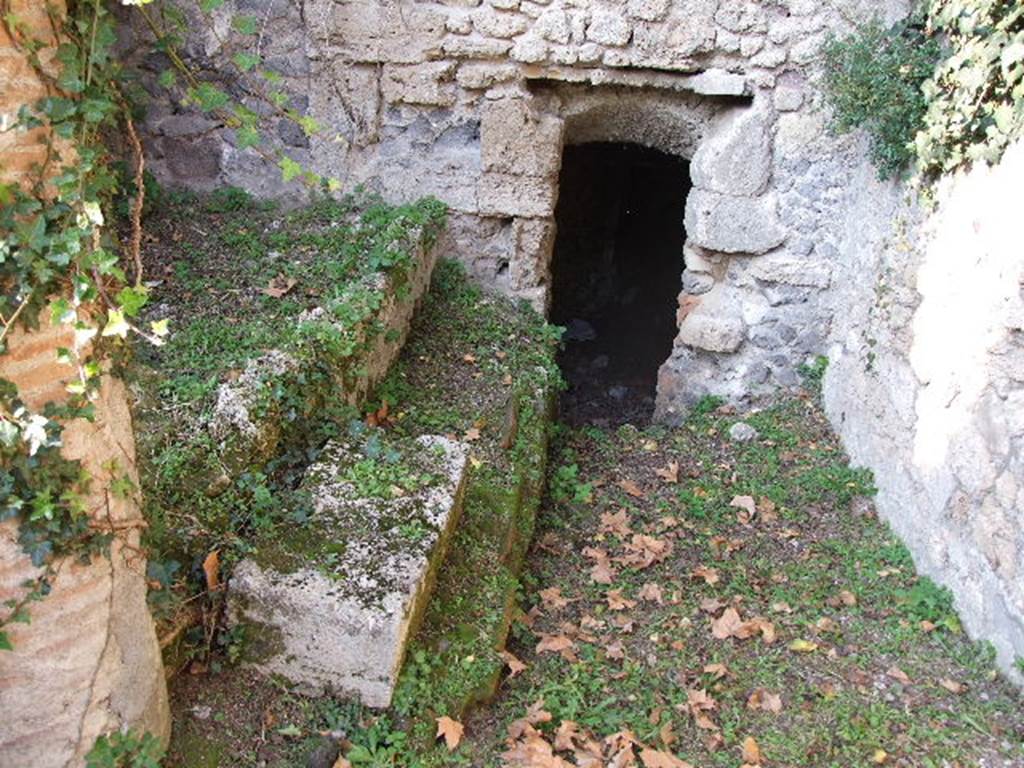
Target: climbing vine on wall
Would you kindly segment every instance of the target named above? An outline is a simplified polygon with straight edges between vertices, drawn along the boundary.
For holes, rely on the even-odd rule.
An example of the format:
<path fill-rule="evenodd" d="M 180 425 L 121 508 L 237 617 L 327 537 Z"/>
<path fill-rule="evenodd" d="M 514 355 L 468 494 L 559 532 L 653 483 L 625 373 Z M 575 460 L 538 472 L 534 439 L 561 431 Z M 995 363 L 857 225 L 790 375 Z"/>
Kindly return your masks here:
<path fill-rule="evenodd" d="M 841 134 L 860 127 L 866 130 L 871 140 L 870 156 L 882 177 L 895 175 L 911 164 L 927 179 L 962 168 L 976 161 L 997 162 L 1009 144 L 1024 132 L 1024 6 L 1017 0 L 932 0 L 919 15 L 888 28 L 876 20 L 863 25 L 847 38 L 830 40 L 824 49 L 825 92 L 833 111 L 833 128 Z"/>
<path fill-rule="evenodd" d="M 1018 0 L 932 0 L 929 9 L 929 25 L 932 32 L 948 40 L 949 52 L 922 88 L 928 105 L 921 130 L 916 135 L 914 147 L 921 169 L 931 173 L 949 172 L 971 161 L 997 162 L 1012 140 L 1024 133 L 1024 5 Z"/>
<path fill-rule="evenodd" d="M 33 410 L 26 405 L 13 382 L 0 378 L 0 520 L 17 519 L 19 543 L 42 573 L 24 586 L 23 597 L 0 608 L 0 651 L 12 648 L 5 626 L 30 620 L 29 604 L 44 597 L 60 564 L 70 557 L 88 558 L 107 549 L 113 532 L 89 516 L 85 504 L 92 480 L 78 463 L 61 456 L 62 433 L 69 420 L 92 417 L 92 404 L 100 384 L 104 353 L 132 333 L 161 345 L 169 329 L 165 320 L 142 327 L 136 320 L 147 299 L 140 254 L 145 158 L 133 118 L 130 83 L 116 55 L 118 13 L 104 0 L 70 0 L 66 11 L 47 5 L 49 29 L 45 36 L 18 16 L 10 0 L 0 0 L 3 26 L 45 87 L 45 95 L 32 104 L 23 104 L 6 131 L 37 131 L 45 147 L 44 160 L 33 168 L 28 181 L 0 184 L 0 354 L 6 353 L 14 328 L 36 329 L 43 320 L 67 328 L 69 343 L 57 351 L 57 361 L 66 367 L 67 399 Z M 216 85 L 216 76 L 203 76 L 180 52 L 189 23 L 174 4 L 152 4 L 150 0 L 121 0 L 142 18 L 152 35 L 152 45 L 173 63 L 160 77 L 161 84 L 236 131 L 241 146 L 252 147 L 279 166 L 284 180 L 297 179 L 332 190 L 338 183 L 315 175 L 285 155 L 263 148 L 259 114 Z M 316 122 L 287 108 L 287 97 L 274 89 L 275 75 L 239 42 L 231 61 L 240 73 L 250 73 L 263 84 L 245 87 L 246 98 L 269 104 L 271 115 L 295 120 L 308 135 L 318 130 Z M 128 235 L 120 241 L 110 226 L 118 199 L 127 202 Z M 241 15 L 231 18 L 231 27 L 242 40 L 254 33 L 254 19 Z M 198 18 L 208 21 L 224 0 L 199 0 Z M 132 171 L 126 180 L 114 171 L 121 154 L 130 156 Z"/>

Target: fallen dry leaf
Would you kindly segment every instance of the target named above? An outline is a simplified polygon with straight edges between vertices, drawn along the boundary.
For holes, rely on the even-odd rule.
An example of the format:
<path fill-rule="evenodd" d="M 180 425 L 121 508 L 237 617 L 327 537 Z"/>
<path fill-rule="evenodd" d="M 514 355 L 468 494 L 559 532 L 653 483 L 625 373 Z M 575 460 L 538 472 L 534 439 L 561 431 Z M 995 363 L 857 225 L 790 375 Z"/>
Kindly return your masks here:
<path fill-rule="evenodd" d="M 713 675 L 715 679 L 718 679 L 724 677 L 728 674 L 728 670 L 725 664 L 719 663 L 712 663 L 704 666 L 703 671 L 704 673 Z"/>
<path fill-rule="evenodd" d="M 679 464 L 675 461 L 670 461 L 666 466 L 655 470 L 655 474 L 664 482 L 668 484 L 674 484 L 678 483 L 679 471 Z"/>
<path fill-rule="evenodd" d="M 711 614 L 715 614 L 728 604 L 718 598 L 712 597 L 714 598 L 706 598 L 701 600 L 700 607 L 703 612 Z"/>
<path fill-rule="evenodd" d="M 208 591 L 213 592 L 219 588 L 219 550 L 212 550 L 205 558 L 202 565 Z"/>
<path fill-rule="evenodd" d="M 642 600 L 659 604 L 663 604 L 663 594 L 661 588 L 657 583 L 649 582 L 644 584 L 638 592 L 638 597 Z"/>
<path fill-rule="evenodd" d="M 645 498 L 645 494 L 641 488 L 637 484 L 637 483 L 630 479 L 624 479 L 617 483 L 619 487 L 629 495 L 640 499 Z"/>
<path fill-rule="evenodd" d="M 562 596 L 560 587 L 550 587 L 542 590 L 538 593 L 545 607 L 550 610 L 558 610 L 568 605 L 570 600 Z"/>
<path fill-rule="evenodd" d="M 572 639 L 564 635 L 553 635 L 541 634 L 541 639 L 538 643 L 535 650 L 536 653 L 555 652 L 559 653 L 573 649 L 575 644 Z"/>
<path fill-rule="evenodd" d="M 475 441 L 480 439 L 481 435 L 481 431 L 476 427 L 472 427 L 466 431 L 463 436 L 463 439 L 467 441 Z"/>
<path fill-rule="evenodd" d="M 447 747 L 449 751 L 453 751 L 458 745 L 462 738 L 464 730 L 464 726 L 460 723 L 446 716 L 436 718 L 437 726 L 436 738 L 444 738 Z"/>
<path fill-rule="evenodd" d="M 526 669 L 526 664 L 519 659 L 509 651 L 504 650 L 498 653 L 509 669 L 509 676 L 514 677 L 516 676 Z"/>
<path fill-rule="evenodd" d="M 886 674 L 891 678 L 899 682 L 904 685 L 908 685 L 911 684 L 911 679 L 906 673 L 897 666 L 894 666 L 887 670 Z"/>
<path fill-rule="evenodd" d="M 944 678 L 939 681 L 939 685 L 948 691 L 955 694 L 961 694 L 966 690 L 966 686 L 963 684 L 947 678 Z"/>
<path fill-rule="evenodd" d="M 760 634 L 767 645 L 773 643 L 776 638 L 774 625 L 763 617 L 755 617 L 744 622 L 735 608 L 729 606 L 718 619 L 714 619 L 711 624 L 712 634 L 716 639 L 723 640 L 731 637 L 741 640 L 745 640 Z"/>
<path fill-rule="evenodd" d="M 600 532 L 613 534 L 623 538 L 627 537 L 632 533 L 629 523 L 628 515 L 626 510 L 623 508 L 614 513 L 602 513 L 600 519 Z"/>
<path fill-rule="evenodd" d="M 645 768 L 692 768 L 691 764 L 684 761 L 667 752 L 653 749 L 648 747 L 641 748 L 640 759 Z"/>
<path fill-rule="evenodd" d="M 615 558 L 615 561 L 626 566 L 644 569 L 667 558 L 674 548 L 670 541 L 660 539 L 644 534 L 634 534 L 629 542 L 624 545 L 626 552 L 623 556 Z"/>
<path fill-rule="evenodd" d="M 610 660 L 621 660 L 625 658 L 624 647 L 621 641 L 617 641 L 606 646 L 605 647 L 606 657 Z"/>
<path fill-rule="evenodd" d="M 698 566 L 691 571 L 692 578 L 703 579 L 707 585 L 713 585 L 719 582 L 720 578 L 719 573 L 717 569 L 704 566 Z"/>
<path fill-rule="evenodd" d="M 778 516 L 775 503 L 766 497 L 762 497 L 758 500 L 757 507 L 757 512 L 759 517 L 762 522 L 773 522 L 777 520 Z"/>
<path fill-rule="evenodd" d="M 719 618 L 713 620 L 711 626 L 713 635 L 716 639 L 723 640 L 727 639 L 733 636 L 737 629 L 742 626 L 743 622 L 738 612 L 734 608 L 728 607 Z"/>
<path fill-rule="evenodd" d="M 730 501 L 729 506 L 734 507 L 739 509 L 738 518 L 740 523 L 747 524 L 755 516 L 757 509 L 755 501 L 750 495 L 737 495 Z"/>
<path fill-rule="evenodd" d="M 613 583 L 616 573 L 609 560 L 608 554 L 605 550 L 588 547 L 584 549 L 583 554 L 594 561 L 590 574 L 590 578 L 594 583 L 608 585 Z"/>
<path fill-rule="evenodd" d="M 754 710 L 758 709 L 776 714 L 780 713 L 782 709 L 782 701 L 779 695 L 771 692 L 764 688 L 756 688 L 749 696 L 747 702 L 747 708 Z"/>
<path fill-rule="evenodd" d="M 528 708 L 524 717 L 518 719 L 509 724 L 507 731 L 510 740 L 514 741 L 520 738 L 530 728 L 535 725 L 551 721 L 552 717 L 551 713 L 544 709 L 544 699 L 540 699 Z"/>
<path fill-rule="evenodd" d="M 351 762 L 347 760 L 344 756 L 339 756 L 331 768 L 352 768 Z"/>
<path fill-rule="evenodd" d="M 576 742 L 582 739 L 578 724 L 571 720 L 563 720 L 560 724 L 555 734 L 554 747 L 555 751 L 571 751 L 575 749 Z"/>
<path fill-rule="evenodd" d="M 751 736 L 747 736 L 742 743 L 741 750 L 743 762 L 749 765 L 759 765 L 762 761 L 759 745 L 755 739 Z"/>
<path fill-rule="evenodd" d="M 281 298 L 293 289 L 296 284 L 296 279 L 279 275 L 272 279 L 268 285 L 261 290 L 262 293 L 273 298 Z"/>
<path fill-rule="evenodd" d="M 606 599 L 610 610 L 614 611 L 618 611 L 630 609 L 636 605 L 636 601 L 624 597 L 620 589 L 609 590 L 606 594 Z"/>

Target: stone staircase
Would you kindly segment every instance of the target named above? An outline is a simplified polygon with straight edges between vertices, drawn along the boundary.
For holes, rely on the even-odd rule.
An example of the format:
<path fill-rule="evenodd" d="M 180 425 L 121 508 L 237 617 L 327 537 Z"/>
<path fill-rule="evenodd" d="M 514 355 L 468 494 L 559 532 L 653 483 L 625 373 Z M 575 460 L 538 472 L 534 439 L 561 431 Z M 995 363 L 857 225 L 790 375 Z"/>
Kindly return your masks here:
<path fill-rule="evenodd" d="M 393 452 L 393 467 L 400 461 L 404 475 L 415 477 L 416 488 L 359 486 L 356 469 L 389 468 L 384 459 L 367 457 L 357 448 L 337 442 L 330 444 L 308 472 L 304 486 L 312 496 L 314 511 L 309 527 L 302 534 L 260 543 L 257 555 L 240 563 L 234 571 L 229 607 L 231 622 L 262 628 L 250 650 L 262 671 L 278 674 L 316 692 L 332 691 L 355 696 L 370 707 L 388 707 L 410 636 L 416 631 L 463 507 L 468 458 L 467 446 L 440 436 L 422 436 Z"/>
<path fill-rule="evenodd" d="M 235 566 L 228 595 L 228 620 L 244 630 L 247 662 L 265 673 L 279 674 L 308 693 L 350 696 L 373 708 L 387 708 L 401 694 L 405 711 L 432 727 L 434 713 L 460 716 L 466 708 L 492 695 L 500 679 L 505 641 L 514 612 L 517 579 L 531 535 L 544 474 L 547 435 L 555 386 L 552 346 L 540 344 L 523 329 L 530 314 L 509 301 L 480 295 L 462 280 L 425 299 L 424 316 L 413 323 L 409 343 L 380 389 L 405 388 L 399 401 L 404 410 L 387 429 L 362 428 L 329 444 L 306 472 L 301 488 L 312 498 L 311 520 L 289 532 L 256 539 L 251 555 Z M 485 345 L 493 348 L 494 362 L 464 377 Z M 418 680 L 426 674 L 440 682 L 411 695 L 403 680 Z M 491 337 L 471 342 L 477 325 L 485 325 Z M 455 415 L 450 405 L 468 403 L 466 415 Z M 480 306 L 466 306 L 465 297 L 474 295 Z M 411 650 L 417 661 L 402 672 Z M 431 659 L 425 673 L 422 658 Z"/>

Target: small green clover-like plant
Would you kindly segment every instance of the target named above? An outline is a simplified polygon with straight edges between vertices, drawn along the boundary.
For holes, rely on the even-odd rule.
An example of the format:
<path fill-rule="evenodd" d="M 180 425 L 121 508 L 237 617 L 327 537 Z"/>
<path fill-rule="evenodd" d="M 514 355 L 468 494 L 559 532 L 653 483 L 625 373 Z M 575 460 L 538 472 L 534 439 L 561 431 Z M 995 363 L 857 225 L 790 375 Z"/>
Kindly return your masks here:
<path fill-rule="evenodd" d="M 959 632 L 961 627 L 953 606 L 953 598 L 950 589 L 938 585 L 928 577 L 922 576 L 908 589 L 901 592 L 897 598 L 906 616 L 916 621 L 926 621 L 952 632 Z"/>
<path fill-rule="evenodd" d="M 115 732 L 99 737 L 86 757 L 86 768 L 160 768 L 160 762 L 165 752 L 156 737 L 147 731 L 141 735 L 131 731 L 126 732 Z"/>

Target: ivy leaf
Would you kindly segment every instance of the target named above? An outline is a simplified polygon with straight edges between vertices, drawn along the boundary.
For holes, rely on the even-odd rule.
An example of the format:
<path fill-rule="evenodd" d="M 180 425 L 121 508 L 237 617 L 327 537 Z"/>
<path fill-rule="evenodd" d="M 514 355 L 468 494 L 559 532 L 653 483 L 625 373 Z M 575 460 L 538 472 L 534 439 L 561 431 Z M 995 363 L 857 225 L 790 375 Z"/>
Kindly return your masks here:
<path fill-rule="evenodd" d="M 138 288 L 128 287 L 123 288 L 116 296 L 117 302 L 126 316 L 131 317 L 135 317 L 144 306 L 148 299 L 148 290 L 143 286 Z"/>
<path fill-rule="evenodd" d="M 233 57 L 233 61 L 238 68 L 243 72 L 247 72 L 253 69 L 259 62 L 259 57 L 254 54 L 246 52 L 238 52 Z"/>
<path fill-rule="evenodd" d="M 117 309 L 111 309 L 108 314 L 107 322 L 101 334 L 104 337 L 116 336 L 122 338 L 126 337 L 130 327 L 125 318 L 124 311 Z"/>
<path fill-rule="evenodd" d="M 322 127 L 316 119 L 310 116 L 304 116 L 297 119 L 296 121 L 307 136 L 311 136 L 320 131 Z"/>
<path fill-rule="evenodd" d="M 223 91 L 211 83 L 207 82 L 203 82 L 196 88 L 191 89 L 190 94 L 191 99 L 205 112 L 213 111 L 224 107 L 229 102 L 229 96 Z"/>
<path fill-rule="evenodd" d="M 171 69 L 167 69 L 162 71 L 158 78 L 158 83 L 161 87 L 169 89 L 175 85 L 177 81 L 177 75 L 175 71 Z"/>
<path fill-rule="evenodd" d="M 13 646 L 10 641 L 8 634 L 0 630 L 0 651 L 13 651 Z"/>
<path fill-rule="evenodd" d="M 282 171 L 282 180 L 287 183 L 302 174 L 302 167 L 296 162 L 287 156 L 283 156 L 279 162 L 279 166 Z"/>
<path fill-rule="evenodd" d="M 248 125 L 243 125 L 238 128 L 236 132 L 239 147 L 243 149 L 258 146 L 261 140 L 260 133 L 255 127 Z"/>
<path fill-rule="evenodd" d="M 257 21 L 255 17 L 251 16 L 235 16 L 232 20 L 232 25 L 235 30 L 241 34 L 246 35 L 255 35 L 257 32 Z"/>
<path fill-rule="evenodd" d="M 169 320 L 165 318 L 161 320 L 151 322 L 150 326 L 152 334 L 158 338 L 162 338 L 168 335 L 169 331 Z"/>
<path fill-rule="evenodd" d="M 199 4 L 202 11 L 207 14 L 211 13 L 223 5 L 224 0 L 200 0 Z"/>

